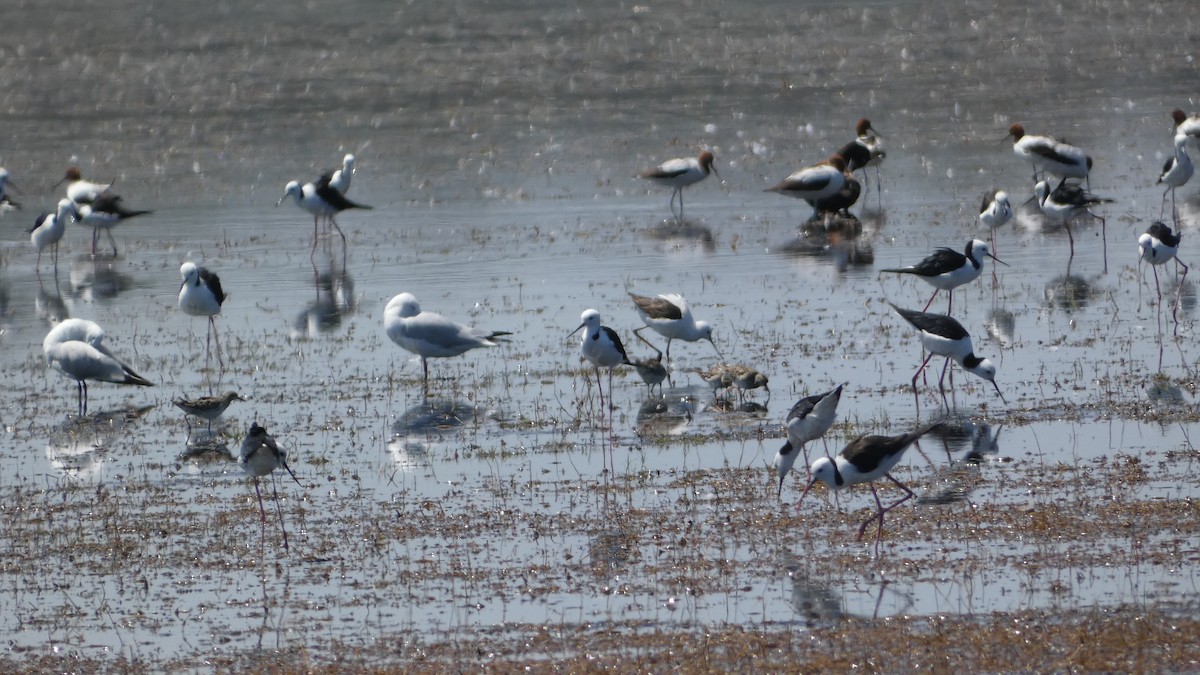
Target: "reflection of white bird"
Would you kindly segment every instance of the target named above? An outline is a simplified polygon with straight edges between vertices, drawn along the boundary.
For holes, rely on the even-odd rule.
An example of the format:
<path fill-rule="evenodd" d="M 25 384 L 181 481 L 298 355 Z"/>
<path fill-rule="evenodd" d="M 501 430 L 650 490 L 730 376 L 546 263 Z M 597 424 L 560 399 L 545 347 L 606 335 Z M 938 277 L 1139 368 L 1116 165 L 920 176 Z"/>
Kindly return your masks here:
<path fill-rule="evenodd" d="M 252 477 L 260 506 L 261 521 L 264 538 L 266 517 L 259 486 L 259 477 L 272 474 L 272 488 L 279 516 L 285 551 L 288 551 L 288 541 L 283 522 L 283 517 L 274 480 L 273 473 L 277 468 L 284 468 L 300 486 L 301 484 L 286 461 L 287 454 L 286 450 L 279 448 L 274 438 L 255 422 L 253 422 L 241 446 L 238 462 L 245 472 Z"/>
<path fill-rule="evenodd" d="M 54 432 L 45 449 L 45 455 L 52 468 L 75 481 L 94 481 L 100 479 L 105 465 L 106 454 L 99 449 L 103 447 L 102 439 L 91 433 L 83 433 L 84 427 Z"/>
<path fill-rule="evenodd" d="M 105 333 L 97 323 L 81 319 L 67 319 L 51 329 L 44 339 L 43 350 L 49 365 L 77 382 L 79 415 L 85 415 L 87 411 L 88 393 L 87 380 L 144 386 L 154 386 L 151 382 L 137 374 L 127 365 L 115 357 L 102 343 Z"/>
<path fill-rule="evenodd" d="M 206 338 L 206 370 L 208 369 L 210 355 L 209 342 L 215 340 L 217 348 L 218 362 L 223 367 L 219 337 L 215 323 L 215 316 L 219 315 L 226 296 L 222 289 L 219 277 L 206 268 L 198 266 L 191 262 L 184 262 L 180 269 L 182 281 L 177 303 L 185 313 L 192 316 L 208 317 L 208 330 Z"/>
<path fill-rule="evenodd" d="M 512 334 L 504 331 L 489 331 L 459 324 L 439 314 L 422 311 L 415 297 L 409 293 L 401 293 L 390 300 L 384 311 L 384 326 L 388 337 L 400 347 L 421 357 L 425 387 L 428 388 L 428 358 L 441 358 L 457 356 L 476 348 L 498 346 L 497 338 Z"/>

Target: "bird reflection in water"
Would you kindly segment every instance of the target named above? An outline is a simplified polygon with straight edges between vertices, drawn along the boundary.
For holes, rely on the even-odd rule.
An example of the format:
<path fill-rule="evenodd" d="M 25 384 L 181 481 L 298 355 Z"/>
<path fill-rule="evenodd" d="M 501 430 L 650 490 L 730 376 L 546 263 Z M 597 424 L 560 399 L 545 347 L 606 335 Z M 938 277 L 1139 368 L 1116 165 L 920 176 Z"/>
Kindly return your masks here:
<path fill-rule="evenodd" d="M 673 218 L 664 220 L 648 228 L 644 233 L 647 238 L 662 243 L 664 248 L 669 251 L 680 251 L 692 249 L 705 253 L 711 253 L 715 251 L 715 239 L 711 230 L 707 227 L 685 219 L 677 220 Z"/>
<path fill-rule="evenodd" d="M 1087 280 L 1080 276 L 1067 274 L 1056 277 L 1047 282 L 1044 289 L 1044 294 L 1047 304 L 1052 308 L 1057 308 L 1069 311 L 1074 311 L 1086 307 L 1090 302 L 1094 291 L 1091 285 Z"/>
<path fill-rule="evenodd" d="M 986 329 L 989 336 L 997 341 L 1002 348 L 1012 348 L 1015 343 L 1015 314 L 1003 308 L 996 308 L 989 312 L 986 319 Z"/>
<path fill-rule="evenodd" d="M 441 442 L 455 440 L 464 428 L 489 416 L 478 407 L 468 402 L 442 398 L 424 398 L 403 413 L 392 426 L 393 436 L 387 447 L 400 471 L 410 472 L 430 464 L 430 451 Z"/>
<path fill-rule="evenodd" d="M 132 286 L 130 276 L 118 270 L 117 266 L 123 264 L 113 259 L 98 259 L 85 258 L 72 263 L 69 273 L 69 293 L 71 297 L 88 302 L 112 299 Z"/>
<path fill-rule="evenodd" d="M 293 322 L 293 328 L 288 338 L 294 340 L 314 339 L 323 333 L 328 333 L 340 328 L 343 317 L 347 316 L 355 310 L 354 281 L 346 271 L 339 271 L 331 264 L 326 270 L 314 275 L 315 299 L 306 306 Z"/>
<path fill-rule="evenodd" d="M 980 466 L 999 454 L 999 438 L 1004 426 L 993 428 L 989 423 L 978 421 L 965 414 L 959 414 L 947 419 L 943 427 L 935 432 L 942 440 L 949 454 L 966 450 L 962 457 L 937 470 L 931 481 L 929 490 L 918 499 L 918 504 L 942 505 L 968 501 L 972 491 L 982 483 L 983 479 L 980 472 Z"/>
<path fill-rule="evenodd" d="M 118 434 L 125 434 L 127 425 L 148 413 L 154 406 L 139 407 L 98 412 L 86 417 L 73 417 L 52 429 L 45 450 L 46 457 L 55 472 L 65 478 L 78 481 L 97 481 L 102 479 L 109 441 Z"/>
<path fill-rule="evenodd" d="M 70 317 L 70 312 L 63 298 L 56 279 L 55 283 L 52 288 L 48 288 L 39 281 L 38 291 L 35 297 L 35 309 L 37 316 L 49 325 L 53 326 Z"/>

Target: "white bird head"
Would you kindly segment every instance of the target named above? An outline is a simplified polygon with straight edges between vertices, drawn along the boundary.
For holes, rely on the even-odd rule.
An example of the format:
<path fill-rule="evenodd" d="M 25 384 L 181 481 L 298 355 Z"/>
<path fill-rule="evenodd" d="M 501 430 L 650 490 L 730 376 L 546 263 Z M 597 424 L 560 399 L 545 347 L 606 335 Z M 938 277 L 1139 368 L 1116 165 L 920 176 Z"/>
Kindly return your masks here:
<path fill-rule="evenodd" d="M 385 315 L 390 316 L 396 316 L 400 318 L 409 318 L 414 317 L 421 313 L 420 305 L 414 295 L 406 292 L 394 296 L 389 302 L 385 309 Z"/>
<path fill-rule="evenodd" d="M 284 193 L 276 204 L 277 208 L 288 196 L 292 196 L 299 202 L 303 197 L 301 185 L 298 181 L 290 181 L 285 187 Z"/>
<path fill-rule="evenodd" d="M 810 479 L 801 497 L 800 501 L 801 503 L 808 493 L 818 482 L 822 482 L 832 489 L 837 489 L 839 476 L 834 460 L 827 456 L 816 458 L 809 467 Z"/>
<path fill-rule="evenodd" d="M 1139 236 L 1138 243 L 1139 255 L 1141 259 L 1147 262 L 1154 263 L 1156 256 L 1153 237 L 1149 233 L 1144 233 Z"/>
<path fill-rule="evenodd" d="M 581 315 L 581 322 L 579 326 L 568 335 L 568 338 L 587 326 L 588 329 L 587 333 L 589 335 L 599 328 L 601 320 L 600 313 L 594 309 L 587 309 Z M 586 334 L 583 339 L 586 339 Z"/>
<path fill-rule="evenodd" d="M 1036 182 L 1034 189 L 1034 197 L 1037 201 L 1039 205 L 1044 204 L 1044 203 L 1050 194 L 1051 190 L 1048 182 L 1044 180 Z"/>

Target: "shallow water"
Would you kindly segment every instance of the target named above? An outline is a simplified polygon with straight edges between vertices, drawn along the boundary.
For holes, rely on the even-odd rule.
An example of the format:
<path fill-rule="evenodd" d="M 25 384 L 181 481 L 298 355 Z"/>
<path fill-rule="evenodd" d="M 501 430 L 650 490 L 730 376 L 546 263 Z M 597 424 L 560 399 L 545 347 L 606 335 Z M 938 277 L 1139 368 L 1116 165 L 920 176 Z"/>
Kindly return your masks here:
<path fill-rule="evenodd" d="M 842 616 L 932 615 L 1127 605 L 1180 608 L 1195 598 L 1194 471 L 1195 285 L 1185 282 L 1178 332 L 1136 257 L 1136 237 L 1159 213 L 1158 169 L 1170 151 L 1170 109 L 1194 109 L 1194 64 L 1157 49 L 1195 34 L 1183 2 L 1148 10 L 1105 1 L 1081 13 L 1030 3 L 993 16 L 982 6 L 928 11 L 906 3 L 585 7 L 354 3 L 333 18 L 319 6 L 158 3 L 151 9 L 116 2 L 112 31 L 81 33 L 83 10 L 70 4 L 28 6 L 0 47 L 7 146 L 0 157 L 22 189 L 25 211 L 7 214 L 0 272 L 0 370 L 10 384 L 3 402 L 0 485 L 7 511 L 0 621 L 15 654 L 52 652 L 187 661 L 208 654 L 302 646 L 317 660 L 333 645 L 369 644 L 398 635 L 449 641 L 486 626 L 549 625 L 564 630 L 631 621 L 649 631 L 720 625 L 824 625 Z M 803 477 L 788 476 L 780 503 L 770 462 L 782 439 L 781 420 L 797 397 L 847 381 L 830 450 L 860 433 L 901 433 L 919 417 L 909 381 L 922 356 L 916 337 L 885 302 L 920 308 L 930 293 L 922 282 L 878 274 L 982 234 L 973 221 L 981 192 L 998 185 L 1023 201 L 1029 171 L 999 139 L 1012 121 L 1080 143 L 1096 157 L 1092 189 L 1117 201 L 1107 209 L 1108 273 L 1096 222 L 1079 222 L 1069 274 L 1066 237 L 1027 215 L 996 233 L 996 254 L 1008 264 L 955 294 L 954 313 L 998 366 L 1003 402 L 985 381 L 954 373 L 952 433 L 926 439 L 895 472 L 920 498 L 889 513 L 880 555 L 853 533 L 875 503 L 865 486 L 831 498 L 820 490 L 797 507 Z M 649 395 L 633 373 L 616 374 L 611 431 L 583 377 L 574 330 L 583 309 L 594 306 L 636 357 L 648 357 L 627 292 L 681 292 L 716 331 L 722 354 L 768 374 L 772 393 L 752 392 L 749 407 L 719 404 L 693 371 L 716 364 L 710 345 L 676 343 L 667 415 L 638 415 Z M 761 190 L 840 146 L 863 114 L 886 135 L 881 191 L 860 203 L 861 236 L 799 236 L 808 207 Z M 169 400 L 210 389 L 246 394 L 217 425 L 215 444 L 235 449 L 253 418 L 278 436 L 303 484 L 279 482 L 289 551 L 272 512 L 261 535 L 253 487 L 218 453 L 190 457 L 188 426 Z M 90 177 L 115 181 L 130 206 L 156 211 L 115 229 L 120 256 L 92 261 L 85 229 L 70 225 L 56 273 L 44 258 L 39 279 L 22 230 L 58 197 L 49 187 L 73 161 Z M 71 315 L 101 322 L 109 345 L 158 386 L 134 391 L 100 383 L 90 387 L 93 419 L 75 422 L 74 385 L 46 369 L 39 345 L 52 320 Z M 431 401 L 421 393 L 420 364 L 385 338 L 381 311 L 400 291 L 455 319 L 515 333 L 509 345 L 431 364 Z M 349 239 L 345 268 L 336 238 L 310 259 L 311 221 L 291 203 L 273 208 L 287 179 L 312 177 L 350 150 L 360 162 L 350 197 L 376 208 L 338 218 Z M 204 324 L 177 311 L 178 265 L 191 258 L 218 272 L 230 297 L 219 320 L 227 369 L 204 373 Z M 686 189 L 688 232 L 666 223 L 668 193 L 631 178 L 640 167 L 712 148 L 721 175 Z M 921 421 L 942 416 L 934 369 L 919 395 Z M 1192 186 L 1179 190 L 1185 232 L 1200 208 Z"/>

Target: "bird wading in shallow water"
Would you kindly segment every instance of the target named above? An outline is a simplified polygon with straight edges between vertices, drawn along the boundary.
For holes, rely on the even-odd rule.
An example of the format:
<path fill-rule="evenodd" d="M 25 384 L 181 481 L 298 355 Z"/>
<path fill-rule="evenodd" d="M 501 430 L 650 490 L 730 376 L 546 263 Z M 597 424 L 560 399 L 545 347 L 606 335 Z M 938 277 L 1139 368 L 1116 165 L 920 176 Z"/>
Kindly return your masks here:
<path fill-rule="evenodd" d="M 274 437 L 268 434 L 266 430 L 254 421 L 241 445 L 238 462 L 241 467 L 252 479 L 260 508 L 261 537 L 259 546 L 265 538 L 266 515 L 259 485 L 259 478 L 271 474 L 273 495 L 277 508 L 285 552 L 289 550 L 288 538 L 284 524 L 282 510 L 273 474 L 276 469 L 281 468 L 287 471 L 298 485 L 303 486 L 287 463 L 287 452 L 279 447 Z"/>
<path fill-rule="evenodd" d="M 880 272 L 915 275 L 936 288 L 922 311 L 927 310 L 940 290 L 946 290 L 949 294 L 948 314 L 952 310 L 954 289 L 978 278 L 982 272 L 984 258 L 991 258 L 998 263 L 1006 265 L 992 254 L 986 242 L 976 239 L 968 242 L 962 254 L 947 247 L 940 248 L 917 264 L 908 267 L 884 269 Z"/>
<path fill-rule="evenodd" d="M 43 249 L 52 248 L 54 269 L 57 276 L 59 243 L 65 232 L 65 225 L 68 219 L 78 217 L 73 201 L 64 198 L 60 200 L 55 211 L 41 214 L 36 220 L 33 227 L 29 231 L 31 243 L 38 251 L 35 272 L 40 280 L 40 259 Z"/>
<path fill-rule="evenodd" d="M 1164 192 L 1160 212 L 1160 220 L 1165 209 L 1165 204 L 1168 192 L 1171 198 L 1173 219 L 1178 225 L 1179 216 L 1175 198 L 1176 189 L 1181 187 L 1189 181 L 1194 173 L 1194 165 L 1186 150 L 1186 146 L 1189 140 L 1189 135 L 1179 134 L 1174 137 L 1174 155 L 1166 161 L 1157 184 L 1166 184 L 1167 188 Z"/>
<path fill-rule="evenodd" d="M 207 421 L 209 431 L 211 431 L 212 422 L 219 418 L 234 401 L 244 401 L 248 400 L 232 390 L 221 395 L 202 397 L 194 399 L 186 399 L 178 398 L 171 402 L 185 413 L 185 420 L 188 424 L 190 434 L 190 423 L 186 421 L 188 416 L 193 416 Z"/>
<path fill-rule="evenodd" d="M 88 380 L 128 385 L 153 386 L 151 382 L 140 376 L 114 355 L 103 343 L 105 332 L 99 325 L 91 321 L 76 318 L 64 320 L 49 331 L 43 341 L 43 351 L 49 365 L 78 384 L 78 416 L 86 416 L 88 405 Z"/>
<path fill-rule="evenodd" d="M 1181 298 L 1181 291 L 1189 269 L 1176 255 L 1183 236 L 1172 231 L 1170 227 L 1160 221 L 1156 221 L 1140 236 L 1138 241 L 1140 258 L 1151 265 L 1155 280 L 1158 299 L 1161 304 L 1162 294 L 1156 267 L 1163 265 L 1172 260 L 1183 269 L 1183 273 L 1177 285 L 1175 302 L 1172 309 L 1172 316 L 1176 325 L 1176 335 L 1178 330 L 1178 322 L 1177 313 Z"/>
<path fill-rule="evenodd" d="M 824 162 L 798 170 L 774 186 L 766 189 L 765 191 L 805 200 L 815 204 L 838 193 L 846 182 L 846 161 L 841 155 L 835 154 Z M 810 220 L 819 218 L 819 213 L 814 206 L 814 212 Z"/>
<path fill-rule="evenodd" d="M 658 166 L 638 173 L 638 177 L 673 189 L 669 206 L 674 216 L 674 203 L 677 195 L 679 200 L 679 211 L 676 217 L 678 221 L 683 221 L 683 188 L 701 181 L 711 173 L 717 174 L 712 153 L 704 150 L 697 158 L 677 158 L 669 160 Z"/>
<path fill-rule="evenodd" d="M 845 159 L 847 175 L 862 169 L 864 182 L 868 181 L 866 168 L 875 167 L 877 179 L 876 189 L 881 209 L 881 183 L 879 171 L 879 166 L 886 157 L 886 152 L 880 139 L 881 134 L 873 128 L 870 121 L 863 117 L 855 125 L 856 138 L 843 146 L 835 153 Z"/>
<path fill-rule="evenodd" d="M 713 339 L 713 327 L 705 321 L 697 321 L 693 316 L 689 306 L 680 294 L 660 294 L 654 297 L 645 296 L 628 293 L 635 305 L 635 309 L 645 326 L 635 329 L 634 333 L 644 340 L 639 333 L 647 327 L 667 338 L 666 354 L 667 362 L 671 361 L 670 348 L 672 340 L 677 339 L 692 342 L 703 340 L 709 341 L 720 358 L 721 354 Z"/>
<path fill-rule="evenodd" d="M 801 503 L 811 489 L 819 482 L 836 491 L 861 483 L 869 483 L 877 506 L 876 512 L 862 523 L 856 536 L 861 539 L 868 525 L 873 521 L 878 523 L 875 545 L 877 555 L 882 534 L 884 514 L 915 496 L 912 490 L 891 475 L 890 471 L 898 464 L 907 448 L 930 431 L 942 425 L 944 421 L 937 421 L 919 428 L 912 432 L 894 436 L 864 435 L 850 442 L 835 458 L 823 457 L 815 459 L 810 467 L 811 479 L 801 497 Z M 906 493 L 902 497 L 884 508 L 873 483 L 884 476 Z"/>
<path fill-rule="evenodd" d="M 1036 200 L 1043 214 L 1051 220 L 1062 224 L 1068 233 L 1070 248 L 1070 259 L 1074 254 L 1074 240 L 1069 221 L 1078 215 L 1086 214 L 1100 220 L 1102 225 L 1102 236 L 1104 272 L 1107 270 L 1106 220 L 1091 210 L 1092 206 L 1110 203 L 1114 200 L 1096 196 L 1077 185 L 1063 184 L 1051 191 L 1047 181 L 1039 181 L 1034 188 L 1034 194 L 1030 201 Z"/>
<path fill-rule="evenodd" d="M 889 303 L 898 314 L 918 330 L 923 347 L 928 354 L 919 366 L 912 379 L 914 398 L 919 409 L 919 399 L 917 393 L 916 380 L 934 355 L 944 356 L 946 360 L 939 382 L 939 387 L 946 409 L 950 408 L 945 392 L 944 382 L 950 361 L 953 360 L 965 370 L 991 382 L 1003 402 L 1004 398 L 995 380 L 996 368 L 990 360 L 978 357 L 974 353 L 970 335 L 957 320 L 945 315 L 927 313 L 904 309 Z"/>
<path fill-rule="evenodd" d="M 454 357 L 476 348 L 499 346 L 502 337 L 511 335 L 511 332 L 483 330 L 457 323 L 439 314 L 422 310 L 414 295 L 406 292 L 395 296 L 388 302 L 384 312 L 384 327 L 389 338 L 400 347 L 420 357 L 422 362 L 424 390 L 428 391 L 428 359 Z"/>
<path fill-rule="evenodd" d="M 1092 158 L 1079 148 L 1068 143 L 1059 141 L 1050 136 L 1028 135 L 1021 124 L 1012 124 L 1007 135 L 1013 139 L 1013 150 L 1017 156 L 1030 160 L 1033 166 L 1033 181 L 1041 180 L 1038 174 L 1039 169 L 1059 177 L 1061 188 L 1067 178 L 1078 178 L 1087 180 L 1092 166 Z"/>
<path fill-rule="evenodd" d="M 604 395 L 600 379 L 600 368 L 609 369 L 609 403 L 611 407 L 612 387 L 612 369 L 620 365 L 630 365 L 625 349 L 617 333 L 609 327 L 602 325 L 599 312 L 594 309 L 587 309 L 581 315 L 581 324 L 567 336 L 571 336 L 584 329 L 581 341 L 581 356 L 594 366 L 602 409 L 604 405 Z"/>
<path fill-rule="evenodd" d="M 191 262 L 186 262 L 181 265 L 180 271 L 182 282 L 178 297 L 179 306 L 187 315 L 207 317 L 208 328 L 206 338 L 206 355 L 205 370 L 209 370 L 210 354 L 210 342 L 216 342 L 218 361 L 222 369 L 224 366 L 219 337 L 214 318 L 220 314 L 226 296 L 222 289 L 219 277 L 206 268 L 198 266 Z"/>
<path fill-rule="evenodd" d="M 807 443 L 825 435 L 833 425 L 836 418 L 836 411 L 843 390 L 844 384 L 830 391 L 802 398 L 791 409 L 785 419 L 785 426 L 787 433 L 787 440 L 776 454 L 773 465 L 778 475 L 779 483 L 776 497 L 780 497 L 785 476 L 791 471 L 798 456 L 803 450 L 805 461 L 804 467 L 808 467 Z"/>

